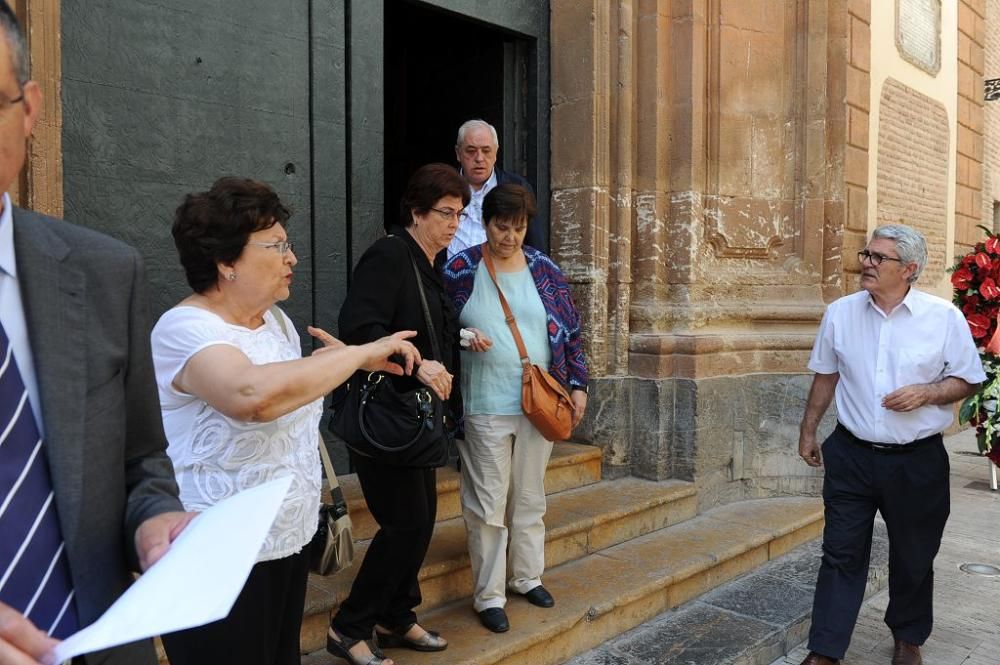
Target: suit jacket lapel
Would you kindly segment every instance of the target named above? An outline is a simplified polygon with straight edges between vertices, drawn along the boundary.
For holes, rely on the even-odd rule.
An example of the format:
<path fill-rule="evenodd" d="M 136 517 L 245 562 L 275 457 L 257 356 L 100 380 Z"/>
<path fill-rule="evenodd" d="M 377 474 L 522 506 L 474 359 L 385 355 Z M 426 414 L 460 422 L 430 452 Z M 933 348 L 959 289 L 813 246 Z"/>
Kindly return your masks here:
<path fill-rule="evenodd" d="M 86 389 L 86 342 L 85 275 L 64 262 L 72 249 L 36 214 L 15 208 L 13 212 L 15 253 L 20 287 L 41 401 L 45 445 L 53 484 L 59 488 L 56 498 L 64 538 L 71 547 L 77 536 L 73 526 L 80 523 L 77 515 L 81 502 Z"/>

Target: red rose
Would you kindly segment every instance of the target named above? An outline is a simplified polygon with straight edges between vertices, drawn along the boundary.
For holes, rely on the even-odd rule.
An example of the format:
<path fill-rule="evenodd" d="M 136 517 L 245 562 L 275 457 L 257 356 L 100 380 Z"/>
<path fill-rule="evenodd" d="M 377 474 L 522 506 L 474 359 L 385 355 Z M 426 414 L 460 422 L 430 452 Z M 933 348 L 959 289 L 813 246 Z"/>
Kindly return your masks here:
<path fill-rule="evenodd" d="M 991 322 L 989 318 L 982 314 L 975 313 L 967 316 L 967 320 L 972 336 L 976 339 L 982 339 L 986 336 L 991 326 Z"/>
<path fill-rule="evenodd" d="M 964 290 L 969 288 L 970 282 L 973 278 L 972 272 L 966 267 L 962 267 L 952 273 L 951 280 L 954 287 L 959 290 Z"/>
<path fill-rule="evenodd" d="M 985 249 L 989 252 L 995 254 L 1000 254 L 1000 237 L 992 236 L 986 240 L 985 245 Z"/>

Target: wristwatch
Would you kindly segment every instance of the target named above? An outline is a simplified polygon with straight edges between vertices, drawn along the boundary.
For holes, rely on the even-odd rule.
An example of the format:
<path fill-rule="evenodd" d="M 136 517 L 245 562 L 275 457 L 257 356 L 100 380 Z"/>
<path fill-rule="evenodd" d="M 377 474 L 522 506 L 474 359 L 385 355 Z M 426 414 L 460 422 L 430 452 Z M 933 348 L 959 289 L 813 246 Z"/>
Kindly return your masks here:
<path fill-rule="evenodd" d="M 581 391 L 587 394 L 588 392 L 588 385 L 570 384 L 570 388 L 571 388 L 570 392 L 575 391 Z"/>

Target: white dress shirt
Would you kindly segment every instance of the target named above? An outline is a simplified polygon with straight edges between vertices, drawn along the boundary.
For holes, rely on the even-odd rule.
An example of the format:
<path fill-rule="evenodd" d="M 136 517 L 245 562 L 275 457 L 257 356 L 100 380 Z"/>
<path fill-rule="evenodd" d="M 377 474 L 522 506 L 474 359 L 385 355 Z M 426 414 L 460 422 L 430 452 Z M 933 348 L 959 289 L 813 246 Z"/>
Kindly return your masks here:
<path fill-rule="evenodd" d="M 877 307 L 866 290 L 840 298 L 828 307 L 820 327 L 808 365 L 809 369 L 820 374 L 840 373 L 835 395 L 838 417 L 842 424 L 856 436 L 867 441 L 902 444 L 942 432 L 953 422 L 952 405 L 926 405 L 909 412 L 896 412 L 882 407 L 884 397 L 899 388 L 910 385 L 931 383 L 947 377 L 960 378 L 971 384 L 981 383 L 986 377 L 969 328 L 961 312 L 949 302 L 911 287 L 906 297 L 892 312 L 886 314 Z"/>
<path fill-rule="evenodd" d="M 4 193 L 2 197 L 3 210 L 0 216 L 0 321 L 10 341 L 22 380 L 26 387 L 39 431 L 44 437 L 39 390 L 35 374 L 17 274 L 15 251 L 13 244 L 13 227 L 12 204 L 8 194 Z"/>
<path fill-rule="evenodd" d="M 483 185 L 479 191 L 472 190 L 470 201 L 460 219 L 459 226 L 453 239 L 448 248 L 448 255 L 449 259 L 455 254 L 471 246 L 480 245 L 487 240 L 482 217 L 482 204 L 487 193 L 497 186 L 496 169 L 494 168 L 489 179 Z"/>

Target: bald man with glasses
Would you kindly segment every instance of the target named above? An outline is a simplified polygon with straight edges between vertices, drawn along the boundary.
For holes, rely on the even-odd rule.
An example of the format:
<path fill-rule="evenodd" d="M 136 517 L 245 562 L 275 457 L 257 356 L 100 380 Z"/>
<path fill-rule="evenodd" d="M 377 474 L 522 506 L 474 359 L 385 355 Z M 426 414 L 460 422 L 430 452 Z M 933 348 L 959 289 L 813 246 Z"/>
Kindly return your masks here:
<path fill-rule="evenodd" d="M 950 509 L 949 465 L 941 434 L 953 421 L 952 404 L 972 394 L 986 377 L 968 325 L 960 311 L 947 301 L 913 287 L 928 259 L 924 236 L 905 224 L 878 226 L 865 249 L 860 252 L 862 290 L 832 302 L 823 318 L 808 365 L 815 374 L 800 429 L 799 454 L 810 467 L 825 466 L 824 488 L 825 522 L 822 559 L 815 593 L 809 644 L 810 653 L 801 665 L 834 665 L 846 654 L 866 586 L 875 513 L 880 512 L 888 528 L 890 547 L 889 604 L 884 618 L 894 637 L 893 665 L 920 665 L 920 648 L 932 630 L 933 564 Z M 818 424 L 835 398 L 839 423 L 820 449 L 816 437 Z"/>

